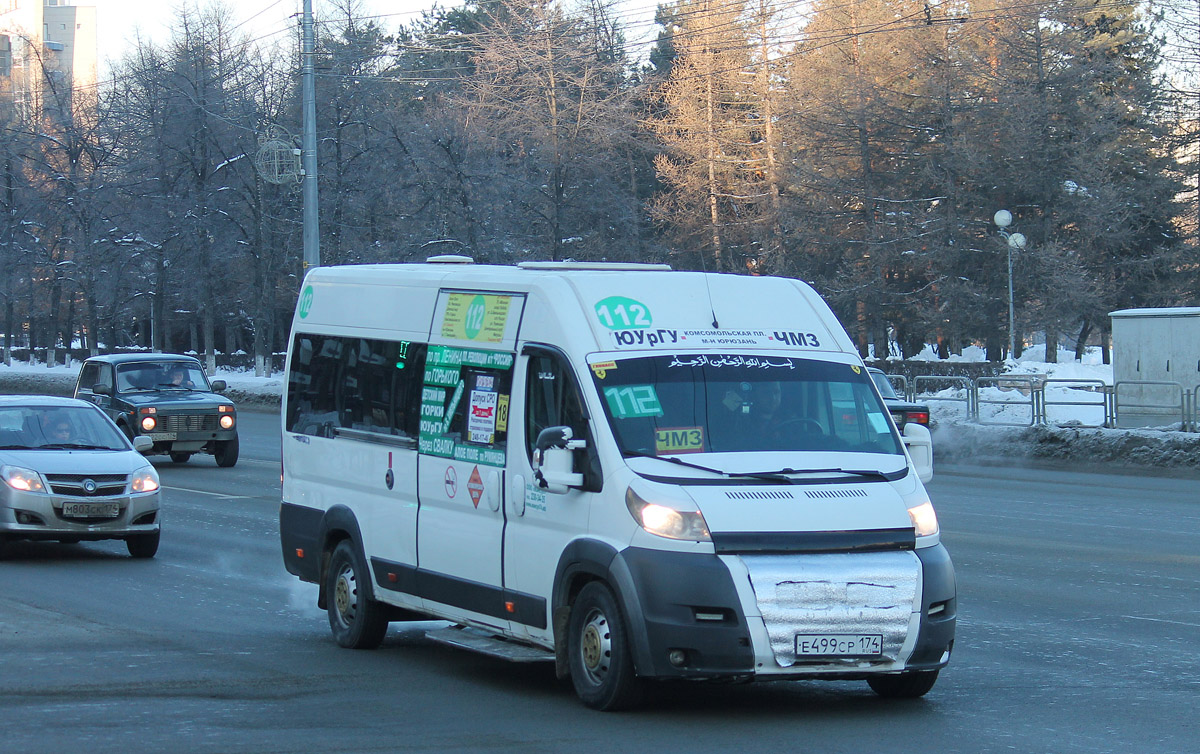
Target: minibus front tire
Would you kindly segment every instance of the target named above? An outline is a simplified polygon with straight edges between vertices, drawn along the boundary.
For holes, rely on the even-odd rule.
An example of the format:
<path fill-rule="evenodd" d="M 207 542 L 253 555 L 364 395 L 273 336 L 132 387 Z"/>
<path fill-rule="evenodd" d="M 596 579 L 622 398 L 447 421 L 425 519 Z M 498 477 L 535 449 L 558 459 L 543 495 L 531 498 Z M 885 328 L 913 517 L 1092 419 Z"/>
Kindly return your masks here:
<path fill-rule="evenodd" d="M 572 606 L 569 622 L 569 658 L 570 674 L 576 694 L 586 706 L 603 711 L 624 709 L 637 703 L 642 695 L 642 681 L 635 675 L 631 648 L 621 612 L 611 591 L 602 581 L 592 581 L 584 586 Z"/>
<path fill-rule="evenodd" d="M 918 698 L 929 692 L 935 684 L 939 674 L 938 669 L 929 671 L 911 671 L 898 674 L 879 675 L 868 678 L 868 684 L 873 691 L 880 696 L 887 698 Z"/>
<path fill-rule="evenodd" d="M 342 647 L 356 649 L 375 649 L 381 644 L 388 627 L 388 621 L 381 605 L 370 599 L 363 584 L 368 572 L 361 562 L 355 549 L 349 540 L 342 540 L 336 546 L 331 556 L 326 576 L 326 607 L 331 630 L 336 642 Z"/>

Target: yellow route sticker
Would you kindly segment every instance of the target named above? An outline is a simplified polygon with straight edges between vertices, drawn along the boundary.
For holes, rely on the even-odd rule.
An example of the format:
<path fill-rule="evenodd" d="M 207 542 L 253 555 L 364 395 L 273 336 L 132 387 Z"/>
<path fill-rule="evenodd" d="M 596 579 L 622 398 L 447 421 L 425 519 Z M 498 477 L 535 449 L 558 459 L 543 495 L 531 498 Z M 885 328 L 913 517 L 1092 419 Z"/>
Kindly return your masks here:
<path fill-rule="evenodd" d="M 512 296 L 504 295 L 465 293 L 450 293 L 447 298 L 441 329 L 441 336 L 480 342 L 500 343 L 503 339 Z"/>
<path fill-rule="evenodd" d="M 509 410 L 509 394 L 500 394 L 498 397 L 496 424 L 495 428 L 497 432 L 506 432 L 508 428 Z"/>
<path fill-rule="evenodd" d="M 655 430 L 655 445 L 656 455 L 663 455 L 700 452 L 704 451 L 703 427 L 695 427 L 665 428 Z"/>

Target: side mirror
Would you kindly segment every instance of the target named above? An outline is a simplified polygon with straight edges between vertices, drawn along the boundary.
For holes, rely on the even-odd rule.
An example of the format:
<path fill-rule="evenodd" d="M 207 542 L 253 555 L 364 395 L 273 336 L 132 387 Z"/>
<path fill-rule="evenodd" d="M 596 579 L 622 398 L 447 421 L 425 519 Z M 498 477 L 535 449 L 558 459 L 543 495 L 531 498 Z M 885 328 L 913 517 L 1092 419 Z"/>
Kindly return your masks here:
<path fill-rule="evenodd" d="M 210 386 L 213 392 L 223 392 L 227 387 L 226 381 L 218 379 L 211 381 Z"/>
<path fill-rule="evenodd" d="M 536 442 L 533 457 L 534 477 L 540 487 L 548 492 L 556 494 L 564 494 L 572 487 L 581 487 L 584 481 L 583 474 L 573 472 L 574 462 L 574 451 L 586 447 L 585 440 L 573 439 L 573 431 L 567 426 L 548 427 L 540 432 Z"/>
<path fill-rule="evenodd" d="M 933 451 L 931 434 L 927 427 L 911 422 L 906 424 L 903 433 L 903 442 L 909 454 L 918 476 L 922 483 L 928 483 L 933 477 Z"/>
<path fill-rule="evenodd" d="M 91 392 L 96 395 L 100 395 L 111 396 L 113 392 L 111 385 L 101 384 L 96 384 L 91 387 Z"/>
<path fill-rule="evenodd" d="M 133 438 L 134 449 L 139 452 L 143 453 L 149 450 L 153 447 L 153 441 L 150 437 L 143 435 L 138 435 Z"/>

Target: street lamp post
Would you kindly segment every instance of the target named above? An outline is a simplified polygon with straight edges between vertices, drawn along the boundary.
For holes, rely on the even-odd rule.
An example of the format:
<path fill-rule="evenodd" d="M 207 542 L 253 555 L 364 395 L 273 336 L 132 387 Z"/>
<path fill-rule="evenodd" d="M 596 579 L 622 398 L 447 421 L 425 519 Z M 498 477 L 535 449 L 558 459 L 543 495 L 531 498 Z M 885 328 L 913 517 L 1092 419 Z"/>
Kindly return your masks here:
<path fill-rule="evenodd" d="M 996 212 L 993 219 L 998 228 L 1001 235 L 1007 239 L 1008 250 L 1007 259 L 1008 283 L 1008 325 L 1009 343 L 1008 358 L 1013 360 L 1015 351 L 1015 328 L 1013 278 L 1013 251 L 1019 251 L 1024 249 L 1026 245 L 1026 238 L 1022 233 L 1016 232 L 1008 233 L 1007 228 L 1012 223 L 1012 214 L 1007 210 L 1002 209 Z"/>

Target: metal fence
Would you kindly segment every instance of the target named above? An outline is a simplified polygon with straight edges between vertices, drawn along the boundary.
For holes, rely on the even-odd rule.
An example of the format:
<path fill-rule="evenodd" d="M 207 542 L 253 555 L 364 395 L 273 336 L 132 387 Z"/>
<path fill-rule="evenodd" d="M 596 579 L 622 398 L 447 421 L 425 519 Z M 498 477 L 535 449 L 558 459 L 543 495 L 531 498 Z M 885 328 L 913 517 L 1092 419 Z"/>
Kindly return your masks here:
<path fill-rule="evenodd" d="M 916 376 L 906 396 L 909 401 L 918 401 L 926 403 L 940 403 L 963 404 L 968 419 L 976 419 L 978 415 L 978 391 L 970 378 L 959 376 Z"/>
<path fill-rule="evenodd" d="M 917 376 L 910 381 L 902 375 L 887 375 L 900 394 L 910 401 L 930 404 L 961 405 L 968 420 L 995 426 L 1033 426 L 1037 425 L 1120 428 L 1151 428 L 1200 432 L 1200 383 L 1189 390 L 1180 383 L 1156 381 L 1120 381 L 1111 386 L 1097 379 L 1049 379 L 1034 375 L 1007 375 L 972 378 L 960 376 Z M 1087 419 L 1061 416 L 1066 407 L 1084 408 Z"/>
<path fill-rule="evenodd" d="M 973 385 L 977 393 L 976 402 L 978 407 L 976 421 L 981 424 L 997 426 L 1032 426 L 1038 422 L 1039 417 L 1043 415 L 1041 408 L 1041 399 L 1044 395 L 1041 377 L 1028 375 L 994 376 L 975 378 Z M 1028 419 L 1013 420 L 1005 417 L 1013 407 L 1019 407 L 1022 415 L 1028 406 Z M 986 397 L 980 392 L 988 387 L 995 388 L 994 397 Z"/>

